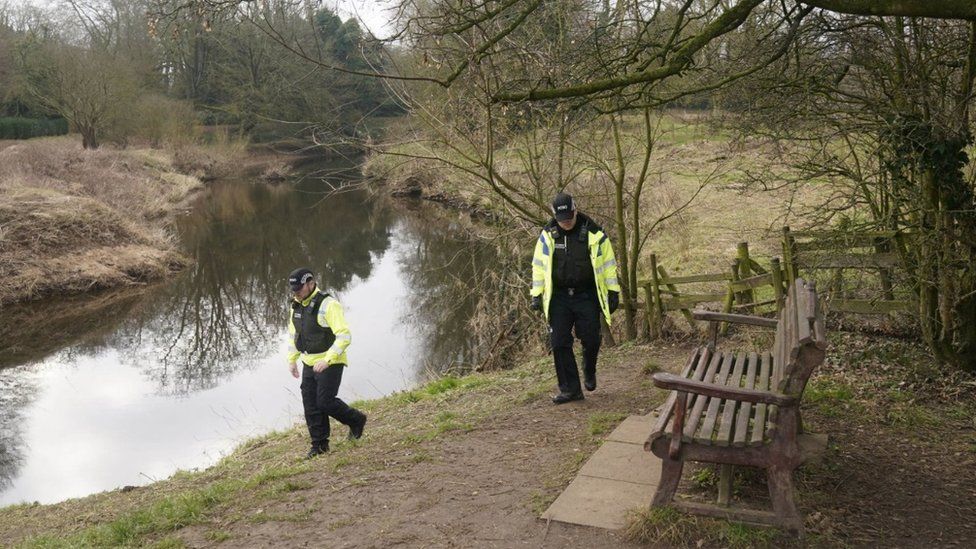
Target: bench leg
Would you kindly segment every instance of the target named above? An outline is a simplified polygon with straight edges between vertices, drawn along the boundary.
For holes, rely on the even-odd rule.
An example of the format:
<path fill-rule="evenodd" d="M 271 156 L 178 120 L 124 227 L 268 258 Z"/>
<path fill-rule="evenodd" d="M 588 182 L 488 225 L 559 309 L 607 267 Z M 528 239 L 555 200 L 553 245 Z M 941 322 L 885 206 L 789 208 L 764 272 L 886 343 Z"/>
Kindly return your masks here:
<path fill-rule="evenodd" d="M 731 491 L 733 478 L 733 466 L 730 464 L 721 464 L 720 475 L 718 486 L 718 497 L 717 504 L 724 506 L 728 506 L 730 502 Z"/>
<path fill-rule="evenodd" d="M 803 523 L 795 504 L 795 493 L 791 469 L 783 467 L 773 467 L 767 468 L 768 486 L 774 512 L 778 520 L 784 528 L 795 533 L 802 533 Z"/>
<path fill-rule="evenodd" d="M 661 474 L 660 480 L 652 502 L 652 506 L 662 506 L 669 505 L 672 501 L 677 490 L 681 477 L 683 466 L 683 460 L 676 460 L 669 458 L 662 459 Z"/>

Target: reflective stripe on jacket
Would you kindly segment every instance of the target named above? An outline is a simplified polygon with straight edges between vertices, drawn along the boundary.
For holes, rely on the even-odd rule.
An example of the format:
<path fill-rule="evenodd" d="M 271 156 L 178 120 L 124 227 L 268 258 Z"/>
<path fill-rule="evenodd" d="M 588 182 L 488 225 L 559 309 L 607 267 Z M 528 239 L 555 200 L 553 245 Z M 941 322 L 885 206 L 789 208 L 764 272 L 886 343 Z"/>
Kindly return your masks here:
<path fill-rule="evenodd" d="M 326 296 L 318 311 L 316 320 L 319 326 L 331 329 L 335 336 L 335 340 L 326 351 L 318 353 L 302 353 L 295 346 L 296 327 L 294 323 L 293 315 L 289 314 L 289 350 L 287 358 L 290 363 L 299 360 L 303 363 L 311 366 L 324 359 L 329 365 L 336 364 L 348 364 L 346 350 L 351 342 L 351 333 L 344 317 L 343 307 L 333 296 Z M 321 292 L 317 287 L 306 299 L 301 302 L 301 306 L 306 306 Z"/>
<path fill-rule="evenodd" d="M 608 291 L 621 292 L 617 276 L 617 265 L 611 243 L 605 233 L 597 225 L 580 214 L 576 223 L 587 222 L 589 256 L 594 272 L 599 304 L 609 326 L 611 320 L 608 301 Z M 536 243 L 532 264 L 532 286 L 530 292 L 531 297 L 542 296 L 543 311 L 548 320 L 549 314 L 549 305 L 553 291 L 553 251 L 555 247 L 555 233 L 559 231 L 553 220 L 542 231 Z"/>

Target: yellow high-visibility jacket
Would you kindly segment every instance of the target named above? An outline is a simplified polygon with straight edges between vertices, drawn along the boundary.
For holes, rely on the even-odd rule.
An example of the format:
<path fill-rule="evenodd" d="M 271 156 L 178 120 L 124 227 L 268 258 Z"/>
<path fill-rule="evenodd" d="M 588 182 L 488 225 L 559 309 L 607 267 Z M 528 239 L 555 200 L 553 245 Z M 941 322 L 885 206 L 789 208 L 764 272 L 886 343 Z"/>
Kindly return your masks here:
<path fill-rule="evenodd" d="M 319 326 L 326 328 L 330 328 L 335 336 L 335 342 L 323 353 L 301 353 L 295 346 L 295 339 L 296 329 L 293 316 L 289 313 L 289 351 L 287 357 L 289 363 L 300 359 L 302 363 L 311 366 L 321 360 L 325 360 L 329 365 L 338 364 L 348 364 L 346 350 L 351 342 L 351 332 L 345 319 L 342 306 L 332 295 L 325 297 L 319 308 L 316 320 Z M 321 292 L 317 287 L 306 299 L 301 301 L 301 306 L 308 306 L 315 296 Z"/>
<path fill-rule="evenodd" d="M 599 304 L 609 326 L 611 319 L 608 300 L 608 291 L 621 292 L 617 276 L 617 265 L 611 243 L 601 227 L 582 214 L 578 214 L 577 223 L 585 223 L 588 234 L 588 248 L 595 279 Z M 532 286 L 530 292 L 531 297 L 542 296 L 542 305 L 546 318 L 549 319 L 549 306 L 553 292 L 552 272 L 553 268 L 552 254 L 555 247 L 555 239 L 558 234 L 558 226 L 553 219 L 542 231 L 536 243 L 532 266 Z"/>

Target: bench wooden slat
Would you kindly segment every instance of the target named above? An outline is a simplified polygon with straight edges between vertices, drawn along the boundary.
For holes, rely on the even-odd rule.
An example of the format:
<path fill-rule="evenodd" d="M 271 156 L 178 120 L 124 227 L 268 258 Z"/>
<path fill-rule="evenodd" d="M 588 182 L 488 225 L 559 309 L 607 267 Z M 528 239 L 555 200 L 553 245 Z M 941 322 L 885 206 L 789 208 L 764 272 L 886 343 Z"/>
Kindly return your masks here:
<path fill-rule="evenodd" d="M 731 441 L 733 422 L 738 402 L 733 400 L 725 400 L 723 403 L 721 420 L 718 434 L 715 440 L 715 444 L 719 446 L 728 446 Z M 741 378 L 744 370 L 745 356 L 743 352 L 739 352 L 736 356 L 732 376 L 728 379 L 726 384 L 737 387 L 741 386 Z"/>
<path fill-rule="evenodd" d="M 747 438 L 747 434 L 752 413 L 752 404 L 748 402 L 742 402 L 737 413 L 736 424 L 733 439 L 733 446 L 743 446 L 746 442 Z M 756 376 L 758 372 L 759 355 L 755 352 L 751 352 L 748 357 L 747 373 L 745 379 L 745 387 L 752 390 L 755 386 L 756 380 Z"/>
<path fill-rule="evenodd" d="M 759 403 L 756 407 L 752 430 L 750 438 L 750 444 L 754 445 L 763 444 L 765 437 L 767 414 L 767 405 Z M 764 353 L 756 388 L 757 390 L 769 390 L 770 382 L 770 377 L 774 359 L 773 355 Z"/>
<path fill-rule="evenodd" d="M 689 406 L 692 411 L 685 417 L 685 424 L 683 432 L 684 437 L 691 439 L 697 430 L 702 419 L 702 415 L 709 397 L 702 395 L 688 395 L 691 397 L 695 397 L 693 405 L 689 397 Z M 722 357 L 722 353 L 714 353 L 702 381 L 712 382 L 721 362 Z"/>
<path fill-rule="evenodd" d="M 712 397 L 709 399 L 707 412 L 701 428 L 695 438 L 697 442 L 708 444 L 712 444 L 715 426 L 722 399 Z M 725 353 L 723 359 L 721 368 L 715 380 L 715 383 L 724 385 L 728 381 L 734 359 L 734 353 Z"/>
<path fill-rule="evenodd" d="M 797 313 L 798 326 L 797 327 L 797 342 L 800 344 L 806 344 L 812 341 L 811 321 L 813 316 L 813 304 L 811 300 L 811 293 L 809 289 L 805 287 L 798 288 Z"/>
<path fill-rule="evenodd" d="M 702 351 L 700 356 L 694 367 L 686 377 L 693 380 L 699 381 L 703 381 L 711 358 L 714 353 L 712 349 L 705 347 Z M 689 420 L 688 413 L 697 398 L 705 398 L 704 396 L 693 394 L 689 394 L 686 400 L 685 416 L 684 420 L 686 424 Z M 669 434 L 673 432 L 673 427 L 676 415 L 675 412 L 676 403 L 670 411 L 670 416 L 668 419 L 665 432 Z M 682 440 L 686 441 L 691 439 L 682 433 Z"/>
<path fill-rule="evenodd" d="M 651 430 L 651 434 L 648 440 L 656 438 L 666 432 L 670 432 L 674 416 L 674 405 L 678 398 L 678 394 L 672 390 L 671 393 L 660 408 L 657 418 L 654 422 L 654 426 Z M 682 377 L 689 377 L 694 372 L 698 370 L 701 364 L 707 363 L 707 358 L 711 353 L 707 347 L 699 347 L 691 356 L 681 373 Z M 704 374 L 704 368 L 701 369 Z"/>

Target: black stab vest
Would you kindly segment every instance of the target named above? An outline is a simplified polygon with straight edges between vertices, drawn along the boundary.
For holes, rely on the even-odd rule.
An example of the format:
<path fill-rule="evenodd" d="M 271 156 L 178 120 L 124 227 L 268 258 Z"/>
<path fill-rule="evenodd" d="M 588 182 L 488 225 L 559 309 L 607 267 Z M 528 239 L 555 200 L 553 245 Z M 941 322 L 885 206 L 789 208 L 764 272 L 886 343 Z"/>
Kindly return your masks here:
<path fill-rule="evenodd" d="M 335 341 L 335 335 L 331 327 L 323 328 L 317 323 L 317 318 L 320 307 L 324 300 L 328 297 L 328 293 L 318 292 L 307 305 L 303 306 L 300 302 L 294 301 L 292 305 L 292 321 L 296 331 L 295 336 L 295 346 L 298 351 L 311 354 L 325 353 Z"/>
<path fill-rule="evenodd" d="M 589 224 L 583 221 L 575 228 L 571 235 L 563 236 L 558 227 L 554 227 L 551 232 L 554 241 L 555 249 L 552 256 L 554 262 L 553 269 L 553 283 L 556 288 L 574 288 L 580 290 L 592 290 L 596 287 L 592 261 L 590 257 L 588 240 L 589 230 Z"/>

